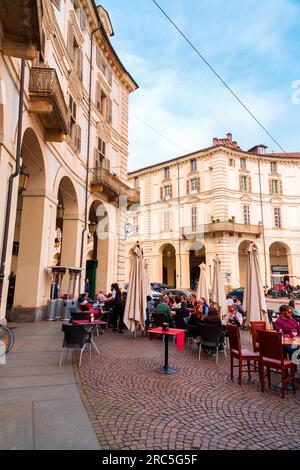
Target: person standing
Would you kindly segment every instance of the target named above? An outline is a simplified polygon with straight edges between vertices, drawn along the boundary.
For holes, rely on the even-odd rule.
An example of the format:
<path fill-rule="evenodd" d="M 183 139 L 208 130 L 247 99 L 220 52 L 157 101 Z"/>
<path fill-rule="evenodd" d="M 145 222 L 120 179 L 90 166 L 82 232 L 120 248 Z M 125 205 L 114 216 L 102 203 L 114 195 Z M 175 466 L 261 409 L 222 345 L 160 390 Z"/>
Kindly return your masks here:
<path fill-rule="evenodd" d="M 108 298 L 107 297 L 106 302 L 112 302 L 113 308 L 113 314 L 112 319 L 113 327 L 113 331 L 119 331 L 119 333 L 123 333 L 124 325 L 123 321 L 124 315 L 124 305 L 122 297 L 122 294 L 118 284 L 114 282 L 111 286 L 112 295 Z"/>
<path fill-rule="evenodd" d="M 84 292 L 89 294 L 90 293 L 91 285 L 90 287 L 90 282 L 88 278 L 85 279 Z"/>

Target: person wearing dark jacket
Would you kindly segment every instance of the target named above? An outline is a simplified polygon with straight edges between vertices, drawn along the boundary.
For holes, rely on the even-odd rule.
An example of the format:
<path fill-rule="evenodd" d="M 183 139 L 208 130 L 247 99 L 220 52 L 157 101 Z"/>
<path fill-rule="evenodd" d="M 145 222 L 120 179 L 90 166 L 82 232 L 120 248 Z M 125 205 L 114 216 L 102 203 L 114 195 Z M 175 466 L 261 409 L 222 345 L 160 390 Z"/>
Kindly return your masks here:
<path fill-rule="evenodd" d="M 112 320 L 114 331 L 119 331 L 119 333 L 123 333 L 124 326 L 123 321 L 125 308 L 123 300 L 121 291 L 118 284 L 116 283 L 115 283 L 111 285 L 112 294 L 111 297 L 107 298 L 106 302 L 112 302 L 112 304 L 114 308 Z"/>

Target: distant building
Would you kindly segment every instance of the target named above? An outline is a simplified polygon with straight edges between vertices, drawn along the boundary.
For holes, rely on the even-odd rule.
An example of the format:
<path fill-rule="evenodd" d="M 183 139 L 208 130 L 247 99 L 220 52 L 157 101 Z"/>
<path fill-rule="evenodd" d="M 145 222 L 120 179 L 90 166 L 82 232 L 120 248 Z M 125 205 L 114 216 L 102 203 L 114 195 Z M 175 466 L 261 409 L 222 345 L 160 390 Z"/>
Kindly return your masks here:
<path fill-rule="evenodd" d="M 141 207 L 130 214 L 129 221 L 134 227 L 127 243 L 127 254 L 134 240 L 138 239 L 143 244 L 145 255 L 149 262 L 151 281 L 166 282 L 169 286 L 188 287 L 194 285 L 199 276 L 199 263 L 206 262 L 208 275 L 212 281 L 212 269 L 214 255 L 219 254 L 225 284 L 234 287 L 245 286 L 247 247 L 252 240 L 258 247 L 262 281 L 270 286 L 286 276 L 290 276 L 291 283 L 299 283 L 293 276 L 300 276 L 300 153 L 267 153 L 266 145 L 257 145 L 247 152 L 241 150 L 230 134 L 224 139 L 214 139 L 211 147 L 155 165 L 140 169 L 129 174 L 129 179 L 141 192 Z M 261 188 L 263 211 L 262 218 L 259 171 L 261 175 Z M 262 221 L 264 222 L 265 250 L 264 245 Z M 129 253 L 127 259 L 127 278 L 128 280 Z"/>

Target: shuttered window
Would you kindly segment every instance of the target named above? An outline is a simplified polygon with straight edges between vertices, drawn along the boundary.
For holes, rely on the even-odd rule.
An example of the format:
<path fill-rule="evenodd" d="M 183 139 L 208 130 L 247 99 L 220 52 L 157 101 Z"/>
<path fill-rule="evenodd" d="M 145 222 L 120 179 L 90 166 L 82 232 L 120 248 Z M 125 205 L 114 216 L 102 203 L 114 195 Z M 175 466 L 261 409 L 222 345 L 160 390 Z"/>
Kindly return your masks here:
<path fill-rule="evenodd" d="M 197 229 L 197 206 L 192 206 L 191 209 L 191 224 L 192 230 L 194 233 Z"/>
<path fill-rule="evenodd" d="M 277 173 L 277 162 L 271 162 L 270 165 L 271 169 L 271 173 Z"/>
<path fill-rule="evenodd" d="M 244 220 L 244 224 L 249 225 L 250 225 L 250 206 L 248 205 L 243 205 L 243 212 Z"/>
<path fill-rule="evenodd" d="M 191 162 L 191 172 L 197 171 L 197 161 L 196 159 L 192 159 Z"/>
<path fill-rule="evenodd" d="M 168 167 L 164 169 L 164 179 L 169 179 L 170 177 L 170 168 Z"/>
<path fill-rule="evenodd" d="M 173 192 L 172 185 L 167 185 L 169 186 L 165 186 L 161 187 L 161 201 L 171 199 L 173 196 Z"/>
<path fill-rule="evenodd" d="M 71 21 L 68 21 L 67 40 L 67 47 L 68 53 L 71 59 L 74 60 L 74 37 L 72 25 Z"/>
<path fill-rule="evenodd" d="M 252 190 L 252 185 L 251 178 L 250 176 L 240 175 L 240 191 L 247 192 L 251 192 Z"/>
<path fill-rule="evenodd" d="M 247 163 L 246 158 L 241 158 L 240 161 L 240 169 L 242 170 L 246 170 L 247 168 Z"/>
<path fill-rule="evenodd" d="M 275 207 L 277 208 L 274 208 L 274 225 L 276 228 L 280 228 L 282 227 L 281 214 L 281 209 L 279 207 Z"/>
<path fill-rule="evenodd" d="M 81 152 L 81 128 L 78 124 L 77 127 L 76 146 L 79 152 Z"/>
<path fill-rule="evenodd" d="M 80 26 L 82 31 L 85 31 L 87 24 L 87 19 L 85 11 L 81 8 L 80 7 L 79 14 L 80 22 Z"/>
<path fill-rule="evenodd" d="M 112 124 L 112 101 L 109 97 L 107 100 L 107 114 L 106 119 L 107 117 L 107 122 L 110 124 Z"/>

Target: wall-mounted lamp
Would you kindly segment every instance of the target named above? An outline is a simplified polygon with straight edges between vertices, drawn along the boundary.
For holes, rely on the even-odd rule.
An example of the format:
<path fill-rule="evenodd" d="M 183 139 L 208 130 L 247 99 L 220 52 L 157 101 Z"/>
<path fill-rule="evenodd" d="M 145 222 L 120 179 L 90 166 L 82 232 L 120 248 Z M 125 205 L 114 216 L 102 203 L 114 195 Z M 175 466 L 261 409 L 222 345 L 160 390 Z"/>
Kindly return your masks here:
<path fill-rule="evenodd" d="M 26 190 L 28 183 L 29 178 L 29 174 L 25 169 L 25 167 L 21 167 L 20 171 L 19 180 L 19 192 L 21 193 Z"/>
<path fill-rule="evenodd" d="M 63 219 L 64 215 L 65 209 L 62 203 L 60 201 L 57 206 L 57 218 L 59 219 Z"/>
<path fill-rule="evenodd" d="M 94 236 L 94 235 L 96 232 L 97 227 L 97 223 L 93 221 L 89 223 L 89 233 Z"/>

